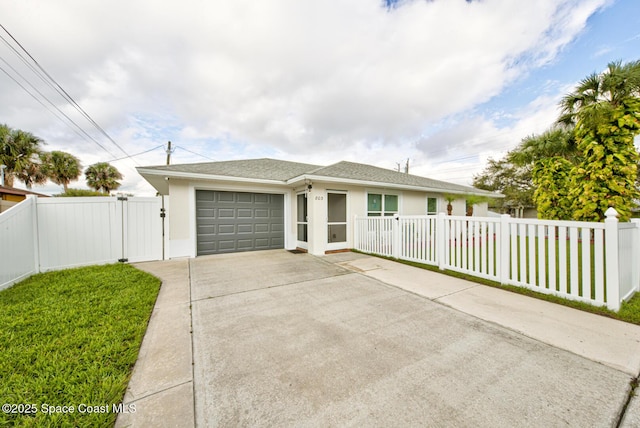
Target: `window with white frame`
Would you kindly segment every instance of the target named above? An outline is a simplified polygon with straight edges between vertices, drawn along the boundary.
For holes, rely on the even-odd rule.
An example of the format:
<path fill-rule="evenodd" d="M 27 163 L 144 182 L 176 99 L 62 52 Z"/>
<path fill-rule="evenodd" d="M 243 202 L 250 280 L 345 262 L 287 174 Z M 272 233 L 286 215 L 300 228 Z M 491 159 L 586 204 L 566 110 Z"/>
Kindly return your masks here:
<path fill-rule="evenodd" d="M 398 195 L 388 194 L 381 194 L 369 193 L 367 196 L 367 216 L 391 216 L 394 214 L 398 213 Z"/>
<path fill-rule="evenodd" d="M 427 200 L 427 215 L 436 215 L 438 212 L 438 199 L 435 197 L 428 197 Z"/>

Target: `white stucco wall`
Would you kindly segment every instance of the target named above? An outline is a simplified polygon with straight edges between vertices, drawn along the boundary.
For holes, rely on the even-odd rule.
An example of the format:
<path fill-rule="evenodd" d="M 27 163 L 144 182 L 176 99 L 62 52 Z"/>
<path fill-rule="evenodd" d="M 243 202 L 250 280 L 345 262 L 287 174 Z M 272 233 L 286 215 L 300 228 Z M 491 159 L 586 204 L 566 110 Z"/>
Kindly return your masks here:
<path fill-rule="evenodd" d="M 397 194 L 400 215 L 424 215 L 427 211 L 427 197 L 438 197 L 438 212 L 446 212 L 447 203 L 441 195 L 412 191 L 401 191 L 393 189 L 347 185 L 336 183 L 321 183 L 315 182 L 307 193 L 308 213 L 308 241 L 306 247 L 311 254 L 322 255 L 328 250 L 353 248 L 353 220 L 355 216 L 362 217 L 367 216 L 367 193 Z M 279 193 L 285 195 L 285 248 L 292 249 L 298 247 L 297 226 L 297 194 L 306 189 L 306 184 L 293 187 L 265 184 L 228 182 L 200 181 L 173 179 L 169 182 L 168 235 L 169 258 L 184 257 L 195 257 L 197 253 L 195 207 L 195 190 L 239 191 L 265 193 Z M 327 195 L 332 191 L 347 193 L 347 241 L 345 245 L 328 244 L 328 222 Z M 453 215 L 466 215 L 465 201 L 461 199 L 453 202 Z M 487 203 L 476 205 L 473 216 L 485 216 L 487 212 Z"/>

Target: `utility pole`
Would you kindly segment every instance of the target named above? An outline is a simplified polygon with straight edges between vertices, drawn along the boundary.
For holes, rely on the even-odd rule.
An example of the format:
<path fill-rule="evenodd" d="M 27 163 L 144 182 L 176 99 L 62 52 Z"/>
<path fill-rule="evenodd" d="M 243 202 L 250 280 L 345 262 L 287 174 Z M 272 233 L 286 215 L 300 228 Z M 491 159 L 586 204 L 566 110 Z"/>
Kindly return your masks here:
<path fill-rule="evenodd" d="M 168 145 L 166 151 L 167 156 L 166 161 L 166 165 L 170 165 L 170 159 L 172 152 L 172 150 L 171 145 L 172 145 L 171 141 L 168 141 Z"/>
<path fill-rule="evenodd" d="M 405 166 L 405 173 L 408 174 L 409 174 L 409 158 L 407 158 Z"/>
<path fill-rule="evenodd" d="M 162 219 L 162 260 L 165 260 L 165 222 L 166 212 L 164 199 L 164 195 L 161 195 L 161 212 L 160 216 Z M 167 155 L 166 160 L 166 166 L 170 165 L 170 161 L 171 155 L 173 151 L 171 145 L 171 141 L 168 141 L 166 152 Z"/>

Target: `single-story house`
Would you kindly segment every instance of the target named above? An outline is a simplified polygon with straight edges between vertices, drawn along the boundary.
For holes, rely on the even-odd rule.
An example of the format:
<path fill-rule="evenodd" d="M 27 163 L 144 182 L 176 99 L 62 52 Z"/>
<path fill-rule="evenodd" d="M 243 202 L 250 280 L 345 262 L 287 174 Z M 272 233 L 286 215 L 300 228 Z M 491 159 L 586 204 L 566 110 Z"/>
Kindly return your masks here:
<path fill-rule="evenodd" d="M 46 195 L 26 190 L 9 187 L 0 185 L 0 212 L 5 211 L 14 205 L 26 199 L 27 195 L 34 195 L 40 197 L 49 197 Z"/>
<path fill-rule="evenodd" d="M 453 201 L 453 215 L 466 215 L 465 195 L 496 196 L 496 194 L 471 187 L 445 182 L 368 165 L 344 161 L 325 166 L 263 158 L 256 159 L 159 166 L 137 167 L 138 172 L 162 195 L 168 195 L 168 257 L 194 257 L 198 255 L 277 248 L 293 249 L 302 248 L 316 255 L 353 247 L 353 223 L 355 216 L 425 215 L 447 211 L 446 195 L 460 195 L 460 199 Z M 487 215 L 487 202 L 475 205 L 474 216 Z"/>

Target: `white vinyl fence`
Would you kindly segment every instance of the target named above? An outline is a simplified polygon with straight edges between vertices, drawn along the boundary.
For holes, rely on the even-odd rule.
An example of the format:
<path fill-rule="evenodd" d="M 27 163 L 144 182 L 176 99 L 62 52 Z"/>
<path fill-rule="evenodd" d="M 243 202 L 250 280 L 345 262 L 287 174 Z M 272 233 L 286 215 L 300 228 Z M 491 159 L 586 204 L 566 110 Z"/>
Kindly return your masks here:
<path fill-rule="evenodd" d="M 128 198 L 108 197 L 52 198 L 29 197 L 24 201 L 0 214 L 0 290 L 37 272 L 87 265 L 111 263 L 122 261 L 136 262 L 162 259 L 162 227 L 160 215 L 161 198 L 132 197 Z"/>
<path fill-rule="evenodd" d="M 524 287 L 539 292 L 618 310 L 622 301 L 629 298 L 640 289 L 640 223 L 619 223 L 614 210 L 609 212 L 604 223 L 557 221 L 512 218 L 507 215 L 496 218 L 449 216 L 442 214 L 431 216 L 370 217 L 355 219 L 355 248 L 360 251 L 432 265 L 509 285 Z"/>

